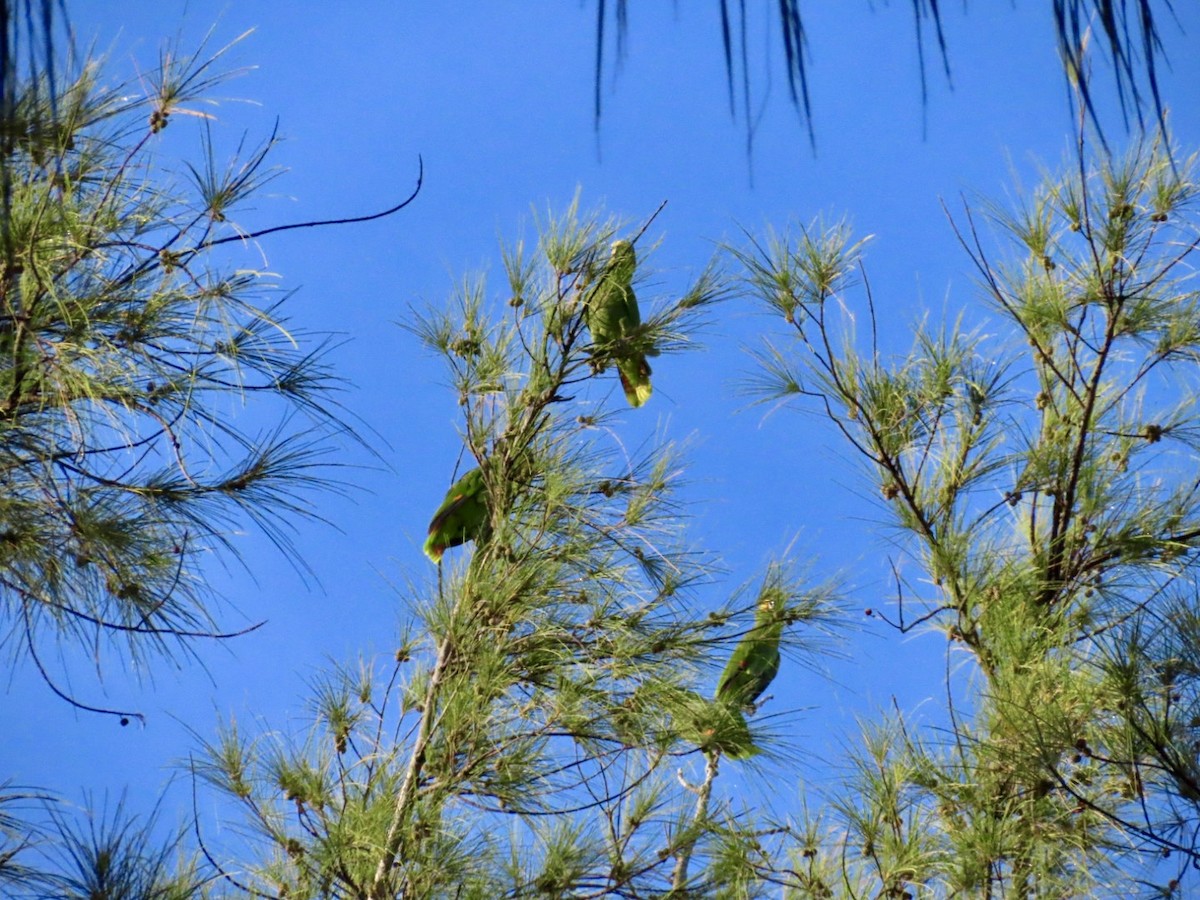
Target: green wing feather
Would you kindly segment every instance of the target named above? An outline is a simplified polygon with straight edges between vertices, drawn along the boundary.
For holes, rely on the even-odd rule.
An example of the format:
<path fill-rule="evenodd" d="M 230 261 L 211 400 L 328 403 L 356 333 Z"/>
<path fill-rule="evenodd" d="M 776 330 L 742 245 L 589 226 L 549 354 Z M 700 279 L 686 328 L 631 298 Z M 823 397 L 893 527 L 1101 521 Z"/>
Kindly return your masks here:
<path fill-rule="evenodd" d="M 430 522 L 427 539 L 424 545 L 424 551 L 435 563 L 440 561 L 445 550 L 476 539 L 486 525 L 489 517 L 486 488 L 481 467 L 467 473 L 452 486 Z"/>
<path fill-rule="evenodd" d="M 768 599 L 761 603 L 756 613 L 756 623 L 738 644 L 727 663 L 717 687 L 716 697 L 739 708 L 750 707 L 766 689 L 777 674 L 780 666 L 780 645 L 783 623 L 775 614 L 773 602 Z"/>
<path fill-rule="evenodd" d="M 776 676 L 780 666 L 780 644 L 784 622 L 774 611 L 774 599 L 768 596 L 760 601 L 756 614 L 755 624 L 736 646 L 723 671 L 716 690 L 715 699 L 706 715 L 702 728 L 706 738 L 700 746 L 707 751 L 718 751 L 733 759 L 744 759 L 762 752 L 753 743 L 743 710 L 750 709 Z"/>
<path fill-rule="evenodd" d="M 647 401 L 652 393 L 650 380 L 651 370 L 644 353 L 620 348 L 619 343 L 637 330 L 641 323 L 637 299 L 632 287 L 633 274 L 636 267 L 636 256 L 632 243 L 622 240 L 613 243 L 610 257 L 585 307 L 585 317 L 594 344 L 601 348 L 605 345 L 614 345 L 606 351 L 616 364 L 625 395 L 631 406 L 639 407 Z"/>

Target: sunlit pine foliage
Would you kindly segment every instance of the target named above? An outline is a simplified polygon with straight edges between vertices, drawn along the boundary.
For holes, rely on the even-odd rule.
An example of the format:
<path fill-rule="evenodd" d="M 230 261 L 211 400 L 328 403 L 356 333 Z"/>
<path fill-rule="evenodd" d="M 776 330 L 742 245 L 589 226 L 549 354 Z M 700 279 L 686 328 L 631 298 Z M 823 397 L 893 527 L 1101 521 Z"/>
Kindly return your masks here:
<path fill-rule="evenodd" d="M 446 459 L 446 485 L 477 465 L 483 470 L 489 521 L 468 544 L 448 549 L 428 587 L 414 586 L 406 603 L 413 616 L 394 660 L 332 670 L 318 678 L 311 693 L 312 728 L 300 735 L 248 735 L 243 726 L 228 725 L 196 763 L 196 775 L 244 812 L 239 830 L 204 831 L 205 846 L 253 847 L 220 865 L 230 884 L 265 895 L 298 898 L 468 897 L 705 895 L 721 886 L 755 894 L 773 866 L 764 831 L 744 804 L 713 789 L 721 758 L 705 729 L 717 672 L 733 644 L 748 630 L 759 593 L 769 592 L 787 626 L 785 644 L 793 658 L 821 651 L 835 616 L 830 590 L 805 588 L 789 562 L 774 564 L 746 590 L 713 595 L 719 570 L 713 557 L 686 542 L 676 489 L 683 472 L 681 457 L 668 441 L 631 454 L 618 438 L 623 418 L 648 414 L 625 406 L 610 359 L 590 339 L 583 316 L 613 239 L 626 233 L 618 224 L 572 209 L 540 219 L 537 244 L 516 243 L 502 252 L 508 283 L 497 293 L 483 278 L 462 280 L 447 308 L 426 311 L 411 329 L 447 363 L 451 395 L 460 410 L 461 457 Z M 676 297 L 652 298 L 643 286 L 649 252 L 639 244 L 642 327 L 626 340 L 668 353 L 682 349 L 726 288 L 718 272 L 708 268 Z M 754 726 L 753 737 L 771 754 L 771 729 Z"/>
<path fill-rule="evenodd" d="M 146 656 L 186 653 L 193 639 L 219 632 L 213 597 L 198 572 L 215 550 L 238 552 L 234 533 L 254 524 L 287 553 L 294 517 L 312 516 L 309 489 L 335 483 L 323 457 L 338 426 L 330 391 L 337 385 L 323 361 L 324 342 L 288 328 L 271 276 L 237 264 L 245 252 L 234 216 L 274 173 L 265 164 L 272 140 L 229 162 L 218 159 L 205 98 L 221 81 L 221 52 L 163 55 L 159 69 L 144 73 L 136 85 L 109 84 L 99 61 L 84 63 L 65 81 L 69 66 L 59 67 L 55 93 L 44 83 L 20 84 L 0 142 L 8 207 L 0 250 L 0 606 L 10 654 L 34 663 L 52 691 L 84 708 L 95 710 L 58 685 L 53 665 L 76 644 L 90 656 L 112 644 L 116 657 L 140 668 Z M 173 162 L 167 137 L 186 128 L 200 162 Z"/>
<path fill-rule="evenodd" d="M 788 330 L 763 347 L 751 388 L 772 404 L 800 398 L 824 413 L 862 460 L 888 522 L 894 554 L 895 603 L 869 613 L 902 633 L 918 627 L 944 632 L 957 664 L 947 665 L 950 704 L 934 731 L 901 713 L 865 727 L 842 798 L 814 814 L 795 855 L 811 874 L 813 895 L 925 896 L 1130 895 L 1144 888 L 1172 896 L 1196 883 L 1200 827 L 1200 608 L 1195 563 L 1200 545 L 1200 484 L 1196 472 L 1200 336 L 1195 270 L 1199 242 L 1194 161 L 1149 138 L 1121 157 L 1074 159 L 1008 212 L 995 204 L 956 215 L 956 231 L 976 270 L 990 317 L 976 328 L 922 323 L 908 353 L 881 349 L 887 305 L 871 294 L 857 243 L 844 225 L 808 227 L 752 240 L 736 250 L 748 286 Z"/>

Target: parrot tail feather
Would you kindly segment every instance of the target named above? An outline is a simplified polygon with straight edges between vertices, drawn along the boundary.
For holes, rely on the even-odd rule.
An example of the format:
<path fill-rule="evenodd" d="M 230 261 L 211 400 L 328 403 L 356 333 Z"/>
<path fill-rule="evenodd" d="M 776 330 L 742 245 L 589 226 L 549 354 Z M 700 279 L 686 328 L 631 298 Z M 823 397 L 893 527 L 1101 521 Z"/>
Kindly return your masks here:
<path fill-rule="evenodd" d="M 442 557 L 446 548 L 445 546 L 435 542 L 434 535 L 430 535 L 424 545 L 424 553 L 435 563 L 440 563 Z"/>
<path fill-rule="evenodd" d="M 623 390 L 627 400 L 632 407 L 638 408 L 645 404 L 652 394 L 650 378 L 651 371 L 643 356 L 636 364 L 636 367 L 623 363 L 617 365 Z"/>

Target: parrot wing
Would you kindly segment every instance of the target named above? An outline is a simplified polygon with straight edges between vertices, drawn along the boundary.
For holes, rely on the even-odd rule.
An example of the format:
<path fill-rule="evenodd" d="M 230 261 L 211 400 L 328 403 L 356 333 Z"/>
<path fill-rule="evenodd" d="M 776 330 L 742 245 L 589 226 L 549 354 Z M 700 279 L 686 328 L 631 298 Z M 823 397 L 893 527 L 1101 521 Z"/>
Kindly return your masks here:
<path fill-rule="evenodd" d="M 766 689 L 777 674 L 780 666 L 779 644 L 782 630 L 782 623 L 766 624 L 760 623 L 755 625 L 735 648 L 723 671 L 716 693 L 717 698 L 742 706 L 750 706 Z"/>
<path fill-rule="evenodd" d="M 631 283 L 636 265 L 636 256 L 632 243 L 622 240 L 613 243 L 611 256 L 585 308 L 586 321 L 594 344 L 602 345 L 620 341 L 633 334 L 641 326 L 640 311 Z M 651 371 L 644 352 L 631 352 L 614 346 L 609 352 L 616 364 L 624 393 L 631 406 L 640 408 L 652 394 L 650 379 Z"/>
<path fill-rule="evenodd" d="M 452 486 L 430 522 L 424 552 L 435 562 L 439 562 L 445 549 L 474 540 L 487 520 L 486 492 L 481 469 L 477 468 L 468 473 Z"/>
<path fill-rule="evenodd" d="M 638 316 L 636 301 L 632 288 L 632 279 L 635 263 L 632 246 L 628 242 L 618 241 L 613 244 L 612 256 L 606 263 L 597 282 L 587 298 L 585 309 L 586 322 L 595 344 L 604 344 L 620 339 L 629 328 L 630 308 L 634 317 Z"/>

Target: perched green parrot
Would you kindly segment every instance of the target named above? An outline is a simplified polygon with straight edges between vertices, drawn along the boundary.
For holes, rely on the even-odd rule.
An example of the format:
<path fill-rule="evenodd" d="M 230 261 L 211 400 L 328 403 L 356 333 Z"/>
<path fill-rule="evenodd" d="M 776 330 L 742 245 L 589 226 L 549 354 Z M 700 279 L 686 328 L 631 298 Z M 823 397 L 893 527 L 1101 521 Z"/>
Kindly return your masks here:
<path fill-rule="evenodd" d="M 632 242 L 619 240 L 612 244 L 611 254 L 585 306 L 585 317 L 594 345 L 614 344 L 608 351 L 617 368 L 625 395 L 631 406 L 640 407 L 648 400 L 652 392 L 650 380 L 651 370 L 646 358 L 647 353 L 622 347 L 618 344 L 640 326 L 640 313 L 632 285 L 636 256 Z"/>
<path fill-rule="evenodd" d="M 761 598 L 756 611 L 755 624 L 735 648 L 724 669 L 717 688 L 709 725 L 706 749 L 717 750 L 734 759 L 743 759 L 761 752 L 752 742 L 743 710 L 750 709 L 776 676 L 780 665 L 779 648 L 784 622 L 775 612 L 775 598 L 769 594 Z"/>
<path fill-rule="evenodd" d="M 777 674 L 780 664 L 779 648 L 784 622 L 775 612 L 775 599 L 769 594 L 760 599 L 756 612 L 755 624 L 735 648 L 723 671 L 716 692 L 716 698 L 739 708 L 749 708 L 766 689 Z"/>
<path fill-rule="evenodd" d="M 445 550 L 476 539 L 488 520 L 487 494 L 481 467 L 468 472 L 451 487 L 430 522 L 427 539 L 424 545 L 424 552 L 435 564 L 440 561 Z"/>

